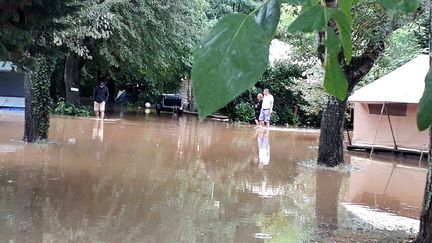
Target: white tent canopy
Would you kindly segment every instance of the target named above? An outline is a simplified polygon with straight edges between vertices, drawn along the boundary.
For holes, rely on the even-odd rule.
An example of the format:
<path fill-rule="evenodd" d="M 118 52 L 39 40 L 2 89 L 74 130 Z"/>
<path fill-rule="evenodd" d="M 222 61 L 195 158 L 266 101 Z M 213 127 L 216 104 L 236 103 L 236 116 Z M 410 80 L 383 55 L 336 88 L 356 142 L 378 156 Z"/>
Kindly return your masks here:
<path fill-rule="evenodd" d="M 354 94 L 349 97 L 348 101 L 351 102 L 378 103 L 386 102 L 393 103 L 410 103 L 417 104 L 422 96 L 425 84 L 425 77 L 429 68 L 429 59 L 428 55 L 420 55 L 392 72 L 380 78 L 368 85 L 354 92 Z"/>

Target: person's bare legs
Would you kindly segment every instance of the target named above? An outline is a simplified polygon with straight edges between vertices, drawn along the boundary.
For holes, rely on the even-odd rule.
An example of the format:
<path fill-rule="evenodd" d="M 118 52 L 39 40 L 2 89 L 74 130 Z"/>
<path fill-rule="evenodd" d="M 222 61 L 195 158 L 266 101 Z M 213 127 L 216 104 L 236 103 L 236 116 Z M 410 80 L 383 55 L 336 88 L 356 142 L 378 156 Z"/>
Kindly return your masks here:
<path fill-rule="evenodd" d="M 94 103 L 94 110 L 96 118 L 97 121 L 100 117 L 100 109 L 99 105 L 95 100 Z"/>
<path fill-rule="evenodd" d="M 100 112 L 101 116 L 100 114 L 100 119 L 103 120 L 104 118 L 104 111 L 102 111 Z"/>

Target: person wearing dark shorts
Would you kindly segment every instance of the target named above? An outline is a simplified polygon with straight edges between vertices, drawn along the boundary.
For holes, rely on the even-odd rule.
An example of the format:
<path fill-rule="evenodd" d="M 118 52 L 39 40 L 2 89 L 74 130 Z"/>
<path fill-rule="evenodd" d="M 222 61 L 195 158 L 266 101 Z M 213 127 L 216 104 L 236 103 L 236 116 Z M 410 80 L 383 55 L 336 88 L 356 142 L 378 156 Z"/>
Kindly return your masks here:
<path fill-rule="evenodd" d="M 257 101 L 254 107 L 255 113 L 255 123 L 258 127 L 260 124 L 259 118 L 262 106 L 262 102 L 263 96 L 260 92 L 257 96 Z"/>

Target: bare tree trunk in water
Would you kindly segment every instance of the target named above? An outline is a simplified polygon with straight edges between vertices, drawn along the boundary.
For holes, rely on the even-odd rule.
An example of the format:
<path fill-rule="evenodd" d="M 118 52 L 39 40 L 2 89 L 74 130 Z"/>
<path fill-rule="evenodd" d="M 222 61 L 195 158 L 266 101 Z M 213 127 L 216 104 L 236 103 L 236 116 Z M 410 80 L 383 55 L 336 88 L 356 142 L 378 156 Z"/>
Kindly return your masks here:
<path fill-rule="evenodd" d="M 64 78 L 66 94 L 66 101 L 76 106 L 80 105 L 80 91 L 75 89 L 79 89 L 79 74 L 81 67 L 82 69 L 81 59 L 78 55 L 73 52 L 70 52 L 66 59 L 64 73 Z"/>
<path fill-rule="evenodd" d="M 347 100 L 339 101 L 334 97 L 328 97 L 327 104 L 324 109 L 321 124 L 321 130 L 318 157 L 318 163 L 328 166 L 335 166 L 340 163 L 344 163 L 343 154 L 343 137 L 344 115 L 347 104 Z M 370 70 L 384 51 L 385 49 L 385 40 L 389 34 L 401 26 L 395 25 L 390 25 L 379 29 L 380 33 L 379 38 L 373 38 L 369 39 L 364 50 L 357 55 L 352 57 L 351 63 L 346 64 L 341 54 L 339 62 L 348 82 L 348 89 L 347 96 L 351 94 L 354 88 L 358 83 Z M 324 64 L 325 50 L 325 34 L 322 32 L 318 34 L 318 57 Z M 337 6 L 337 0 L 326 0 L 325 3 L 327 7 L 333 8 Z M 330 25 L 337 29 L 337 26 L 330 19 Z"/>
<path fill-rule="evenodd" d="M 320 128 L 321 128 L 320 138 L 319 142 L 318 159 L 317 158 L 318 163 L 327 165 L 328 166 L 336 166 L 339 164 L 344 162 L 343 157 L 343 143 L 344 139 L 343 135 L 345 112 L 347 105 L 347 100 L 341 101 L 333 96 L 329 96 L 327 100 L 327 104 L 323 111 Z"/>
<path fill-rule="evenodd" d="M 420 227 L 418 236 L 416 241 L 420 243 L 428 243 L 432 242 L 432 129 L 429 129 L 430 137 L 429 141 L 428 166 L 427 180 L 426 183 L 424 195 L 423 204 L 420 220 Z"/>
<path fill-rule="evenodd" d="M 27 142 L 35 142 L 38 140 L 47 139 L 48 135 L 49 123 L 50 92 L 50 77 L 54 66 L 52 62 L 46 60 L 46 58 L 39 56 L 33 57 L 34 62 L 30 70 L 27 70 L 24 83 L 25 97 L 25 127 L 23 140 Z"/>
<path fill-rule="evenodd" d="M 332 167 L 344 162 L 343 155 L 343 135 L 345 112 L 347 105 L 347 99 L 340 101 L 335 97 L 329 96 L 325 107 L 323 113 L 320 128 L 320 137 L 317 163 Z M 351 94 L 354 88 L 363 77 L 367 74 L 384 51 L 384 40 L 371 40 L 362 54 L 353 58 L 350 64 L 346 64 L 340 59 L 341 66 L 348 81 L 347 97 Z M 321 43 L 318 47 L 319 58 L 323 61 L 325 49 L 323 44 L 324 40 L 324 36 L 323 32 L 318 34 L 319 43 Z"/>

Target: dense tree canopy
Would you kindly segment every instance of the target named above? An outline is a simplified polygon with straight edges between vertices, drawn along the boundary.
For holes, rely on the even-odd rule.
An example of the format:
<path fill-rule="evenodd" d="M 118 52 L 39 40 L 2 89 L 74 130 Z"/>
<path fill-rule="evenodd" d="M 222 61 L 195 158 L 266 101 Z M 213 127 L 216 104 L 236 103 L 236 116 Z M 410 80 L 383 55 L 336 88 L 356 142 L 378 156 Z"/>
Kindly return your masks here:
<path fill-rule="evenodd" d="M 170 83 L 178 86 L 178 80 L 181 73 L 187 73 L 191 66 L 191 58 L 193 49 L 205 26 L 201 24 L 205 21 L 204 11 L 208 5 L 202 0 L 178 1 L 141 1 L 106 1 L 101 3 L 98 1 L 90 2 L 80 13 L 73 17 L 69 16 L 61 21 L 68 23 L 80 23 L 70 26 L 72 30 L 59 33 L 60 40 L 58 44 L 64 45 L 77 54 L 80 58 L 87 59 L 83 67 L 87 71 L 83 78 L 91 87 L 98 78 L 98 74 L 116 81 L 118 85 L 137 82 L 150 88 L 155 83 Z M 76 21 L 71 21 L 72 17 Z"/>
<path fill-rule="evenodd" d="M 79 104 L 79 94 L 71 89 L 84 86 L 83 93 L 91 94 L 92 88 L 99 79 L 113 80 L 118 85 L 136 83 L 146 84 L 155 93 L 169 89 L 174 90 L 179 86 L 179 79 L 182 74 L 187 74 L 192 64 L 191 59 L 193 49 L 203 30 L 207 26 L 205 11 L 209 4 L 204 0 L 172 1 L 161 1 L 151 0 L 129 1 L 110 0 L 104 1 L 21 1 L 0 1 L 0 60 L 12 60 L 28 73 L 26 91 L 26 129 L 25 140 L 30 141 L 47 138 L 49 123 L 48 114 L 50 103 L 50 85 L 65 90 L 56 93 L 61 95 L 65 92 L 67 100 Z M 51 89 L 51 95 L 56 95 L 55 89 Z M 57 83 L 65 81 L 64 85 Z"/>

